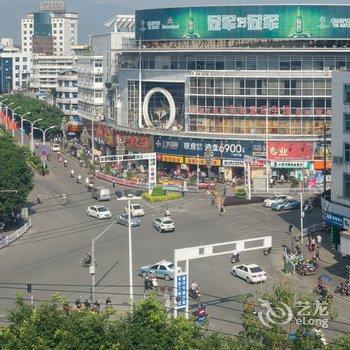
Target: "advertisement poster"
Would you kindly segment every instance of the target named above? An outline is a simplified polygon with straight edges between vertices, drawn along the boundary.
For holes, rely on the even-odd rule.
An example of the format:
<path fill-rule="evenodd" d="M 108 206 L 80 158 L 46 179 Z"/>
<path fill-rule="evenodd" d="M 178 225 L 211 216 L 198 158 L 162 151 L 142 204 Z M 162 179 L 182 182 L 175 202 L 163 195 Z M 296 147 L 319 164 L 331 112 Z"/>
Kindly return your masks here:
<path fill-rule="evenodd" d="M 136 38 L 142 40 L 180 40 L 249 38 L 272 39 L 276 38 L 289 39 L 313 39 L 317 38 L 328 39 L 334 38 L 341 39 L 347 39 L 350 35 L 350 7 L 334 5 L 329 6 L 311 5 L 294 6 L 290 5 L 269 5 L 265 6 L 217 6 L 153 9 L 136 11 Z"/>
<path fill-rule="evenodd" d="M 277 141 L 268 141 L 268 159 L 271 160 L 313 160 L 313 143 L 311 142 Z"/>

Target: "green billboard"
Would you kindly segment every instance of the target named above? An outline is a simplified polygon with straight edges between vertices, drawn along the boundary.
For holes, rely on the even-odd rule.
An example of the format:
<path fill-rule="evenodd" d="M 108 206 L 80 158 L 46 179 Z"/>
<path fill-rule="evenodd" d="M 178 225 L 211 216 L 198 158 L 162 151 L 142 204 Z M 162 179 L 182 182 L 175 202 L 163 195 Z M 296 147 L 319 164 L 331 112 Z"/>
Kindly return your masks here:
<path fill-rule="evenodd" d="M 136 11 L 136 39 L 144 41 L 155 40 L 222 39 L 239 39 L 243 38 L 252 39 L 308 39 L 350 39 L 350 6 L 330 5 L 332 6 L 308 5 L 292 6 L 288 5 L 266 6 L 218 6 L 175 8 L 151 9 Z"/>

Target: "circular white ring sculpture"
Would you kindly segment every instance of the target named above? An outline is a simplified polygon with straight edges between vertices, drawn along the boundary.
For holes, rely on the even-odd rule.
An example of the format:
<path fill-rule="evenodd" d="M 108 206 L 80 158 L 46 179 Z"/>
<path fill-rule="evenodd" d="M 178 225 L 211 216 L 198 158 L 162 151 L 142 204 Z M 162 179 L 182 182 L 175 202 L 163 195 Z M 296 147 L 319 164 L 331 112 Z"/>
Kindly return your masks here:
<path fill-rule="evenodd" d="M 151 98 L 154 94 L 158 92 L 163 94 L 166 98 L 169 104 L 170 112 L 169 120 L 168 121 L 165 127 L 166 130 L 171 128 L 173 125 L 175 120 L 176 112 L 176 108 L 174 100 L 170 92 L 163 88 L 157 87 L 148 91 L 143 102 L 143 117 L 147 126 L 149 127 L 153 126 L 153 125 L 150 119 L 148 110 L 149 102 Z"/>

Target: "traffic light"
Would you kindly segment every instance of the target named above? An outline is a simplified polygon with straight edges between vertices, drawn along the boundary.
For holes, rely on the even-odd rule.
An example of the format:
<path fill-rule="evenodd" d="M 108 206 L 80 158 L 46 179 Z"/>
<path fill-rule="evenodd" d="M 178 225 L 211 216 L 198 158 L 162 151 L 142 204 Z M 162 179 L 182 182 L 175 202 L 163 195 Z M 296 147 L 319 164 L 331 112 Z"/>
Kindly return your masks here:
<path fill-rule="evenodd" d="M 28 293 L 32 293 L 32 284 L 27 284 L 27 291 Z"/>

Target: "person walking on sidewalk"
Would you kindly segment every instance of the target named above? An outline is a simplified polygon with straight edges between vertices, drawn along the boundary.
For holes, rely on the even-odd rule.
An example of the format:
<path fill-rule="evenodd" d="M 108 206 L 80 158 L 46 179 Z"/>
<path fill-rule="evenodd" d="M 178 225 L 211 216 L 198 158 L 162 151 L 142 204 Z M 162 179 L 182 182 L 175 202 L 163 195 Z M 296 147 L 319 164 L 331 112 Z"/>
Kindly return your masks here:
<path fill-rule="evenodd" d="M 320 234 L 318 234 L 316 238 L 317 240 L 317 247 L 320 248 L 321 246 L 322 238 Z"/>
<path fill-rule="evenodd" d="M 223 216 L 225 212 L 224 206 L 225 205 L 221 204 L 220 205 L 219 212 L 220 210 L 219 215 L 222 216 Z"/>

